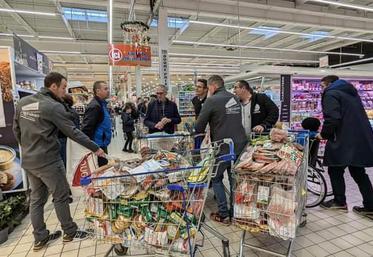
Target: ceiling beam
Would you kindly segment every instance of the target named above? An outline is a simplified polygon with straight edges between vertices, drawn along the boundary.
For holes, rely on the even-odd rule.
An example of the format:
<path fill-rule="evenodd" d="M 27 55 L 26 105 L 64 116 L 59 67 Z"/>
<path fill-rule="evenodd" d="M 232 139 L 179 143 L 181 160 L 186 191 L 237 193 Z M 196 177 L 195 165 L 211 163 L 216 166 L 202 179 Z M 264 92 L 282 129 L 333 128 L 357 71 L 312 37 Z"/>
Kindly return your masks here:
<path fill-rule="evenodd" d="M 37 35 L 37 33 L 30 24 L 29 24 L 17 13 L 9 13 L 16 21 L 24 27 L 27 31 L 33 35 Z M 8 9 L 14 9 L 4 0 L 0 0 L 0 7 Z"/>
<path fill-rule="evenodd" d="M 72 38 L 76 39 L 76 36 L 71 25 L 64 15 L 63 14 L 62 6 L 61 5 L 59 0 L 49 0 L 56 6 L 58 13 L 60 16 L 69 34 Z"/>
<path fill-rule="evenodd" d="M 285 25 L 321 27 L 331 29 L 340 29 L 345 31 L 372 32 L 373 23 L 373 19 L 367 16 L 363 17 L 350 14 L 348 16 L 346 11 L 342 14 L 327 12 L 328 9 L 316 6 L 307 7 L 295 8 L 294 3 L 287 1 L 288 7 L 278 6 L 275 5 L 276 1 L 267 0 L 268 4 L 263 4 L 247 2 L 240 2 L 240 13 L 245 14 L 240 16 L 240 21 L 247 21 L 268 22 Z M 233 9 L 232 3 L 237 1 L 228 1 L 232 4 L 227 4 L 225 0 L 223 5 L 219 2 L 208 0 L 201 2 L 199 10 L 196 10 L 195 7 L 199 0 L 182 1 L 172 0 L 164 0 L 164 5 L 168 7 L 170 13 L 178 14 L 182 15 L 188 13 L 191 15 L 197 15 L 208 18 L 224 17 L 227 19 L 237 19 L 237 14 L 234 7 Z"/>

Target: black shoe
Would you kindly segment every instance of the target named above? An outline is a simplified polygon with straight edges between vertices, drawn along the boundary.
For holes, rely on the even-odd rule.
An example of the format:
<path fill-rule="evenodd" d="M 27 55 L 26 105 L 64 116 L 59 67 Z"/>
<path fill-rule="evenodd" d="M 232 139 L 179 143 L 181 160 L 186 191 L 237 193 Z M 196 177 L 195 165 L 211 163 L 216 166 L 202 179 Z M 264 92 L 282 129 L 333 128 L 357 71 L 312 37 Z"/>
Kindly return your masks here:
<path fill-rule="evenodd" d="M 126 152 L 130 153 L 134 153 L 135 152 L 131 149 Z"/>
<path fill-rule="evenodd" d="M 368 209 L 364 207 L 360 206 L 354 206 L 353 208 L 353 212 L 354 212 L 359 215 L 373 219 L 373 209 Z"/>
<path fill-rule="evenodd" d="M 38 251 L 39 251 L 50 244 L 56 240 L 61 237 L 62 233 L 62 232 L 58 230 L 58 231 L 55 232 L 51 234 L 49 234 L 47 238 L 41 241 L 35 241 L 34 244 L 33 251 L 37 252 Z"/>
<path fill-rule="evenodd" d="M 344 212 L 348 212 L 348 209 L 347 204 L 342 205 L 338 203 L 335 202 L 333 198 L 332 200 L 327 201 L 320 204 L 320 207 L 326 209 L 335 210 L 339 210 Z"/>
<path fill-rule="evenodd" d="M 123 152 L 127 152 L 127 149 L 122 149 Z"/>
<path fill-rule="evenodd" d="M 72 235 L 64 234 L 63 238 L 63 242 L 65 243 L 70 242 L 82 241 L 83 240 L 88 239 L 89 235 L 89 233 L 85 231 L 78 230 Z"/>

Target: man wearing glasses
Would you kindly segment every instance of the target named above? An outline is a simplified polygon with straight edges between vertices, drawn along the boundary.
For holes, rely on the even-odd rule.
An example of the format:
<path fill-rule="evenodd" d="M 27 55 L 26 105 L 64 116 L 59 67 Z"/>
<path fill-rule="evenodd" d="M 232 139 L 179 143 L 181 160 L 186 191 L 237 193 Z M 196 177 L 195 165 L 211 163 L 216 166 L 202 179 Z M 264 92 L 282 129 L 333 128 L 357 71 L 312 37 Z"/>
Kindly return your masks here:
<path fill-rule="evenodd" d="M 157 100 L 149 103 L 147 112 L 144 121 L 144 125 L 148 127 L 150 134 L 158 132 L 165 132 L 169 134 L 173 134 L 175 130 L 177 124 L 181 123 L 181 118 L 178 111 L 176 104 L 167 98 L 167 87 L 163 85 L 158 85 L 156 89 Z"/>

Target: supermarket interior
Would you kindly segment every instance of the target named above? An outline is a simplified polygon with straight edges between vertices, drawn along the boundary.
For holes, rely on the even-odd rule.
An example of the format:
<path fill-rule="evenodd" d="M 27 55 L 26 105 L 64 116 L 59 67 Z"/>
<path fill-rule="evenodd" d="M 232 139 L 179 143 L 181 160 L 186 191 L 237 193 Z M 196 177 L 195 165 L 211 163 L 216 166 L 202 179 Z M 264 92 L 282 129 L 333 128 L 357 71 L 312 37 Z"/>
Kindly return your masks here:
<path fill-rule="evenodd" d="M 373 62 L 373 0 L 0 0 L 0 257 L 176 256 L 195 257 L 282 257 L 373 257 Z"/>

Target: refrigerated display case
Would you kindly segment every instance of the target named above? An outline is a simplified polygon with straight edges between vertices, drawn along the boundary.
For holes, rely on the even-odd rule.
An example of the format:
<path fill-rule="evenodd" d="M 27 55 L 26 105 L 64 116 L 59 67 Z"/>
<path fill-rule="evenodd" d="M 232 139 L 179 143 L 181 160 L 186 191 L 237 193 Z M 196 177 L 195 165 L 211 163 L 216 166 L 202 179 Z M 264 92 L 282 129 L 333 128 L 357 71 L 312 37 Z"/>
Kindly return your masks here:
<path fill-rule="evenodd" d="M 291 128 L 295 130 L 297 129 L 301 129 L 301 124 L 302 120 L 308 117 L 315 117 L 323 121 L 321 102 L 322 89 L 320 83 L 320 78 L 312 78 L 292 77 L 291 108 Z M 373 128 L 373 79 L 368 79 L 350 78 L 346 80 L 356 87 L 360 96 L 364 107 L 367 113 L 370 122 Z M 323 148 L 321 144 L 321 153 Z"/>

